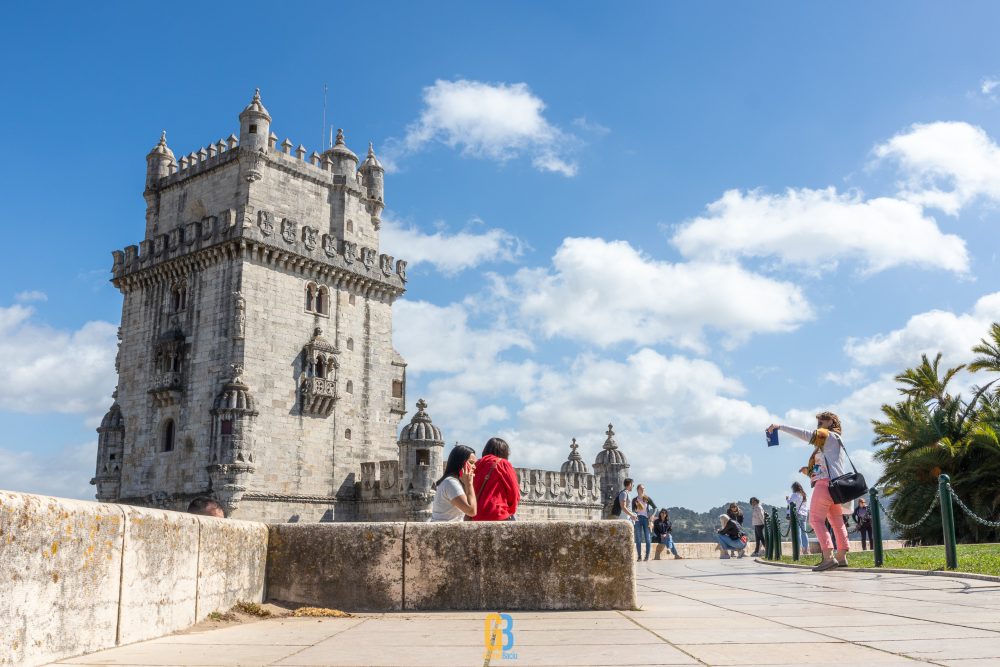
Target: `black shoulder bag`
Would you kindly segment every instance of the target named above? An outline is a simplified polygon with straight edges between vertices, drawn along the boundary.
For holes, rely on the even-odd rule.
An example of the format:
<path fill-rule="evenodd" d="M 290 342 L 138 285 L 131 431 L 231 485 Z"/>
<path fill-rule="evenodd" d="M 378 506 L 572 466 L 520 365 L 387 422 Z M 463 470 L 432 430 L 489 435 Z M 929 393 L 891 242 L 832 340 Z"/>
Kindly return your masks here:
<path fill-rule="evenodd" d="M 853 470 L 835 478 L 830 477 L 829 486 L 829 492 L 833 501 L 838 504 L 842 504 L 860 498 L 868 492 L 868 486 L 862 474 L 858 472 L 851 459 L 841 439 L 840 444 Z M 824 458 L 826 462 L 828 475 L 832 471 L 824 450 Z"/>

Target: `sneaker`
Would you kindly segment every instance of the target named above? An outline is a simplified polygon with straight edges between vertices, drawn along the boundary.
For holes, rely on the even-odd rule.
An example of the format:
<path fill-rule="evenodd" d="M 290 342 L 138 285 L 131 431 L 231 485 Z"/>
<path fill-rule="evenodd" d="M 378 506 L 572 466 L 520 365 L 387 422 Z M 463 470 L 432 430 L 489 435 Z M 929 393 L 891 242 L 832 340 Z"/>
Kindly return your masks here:
<path fill-rule="evenodd" d="M 837 567 L 838 565 L 837 561 L 833 559 L 825 560 L 816 566 L 812 568 L 812 571 L 817 572 L 829 570 Z"/>
<path fill-rule="evenodd" d="M 840 567 L 845 568 L 849 567 L 849 566 L 846 555 L 845 555 L 843 559 L 844 560 L 837 560 L 837 566 Z"/>
<path fill-rule="evenodd" d="M 730 559 L 728 552 L 724 551 L 723 551 L 720 556 L 720 559 Z"/>
<path fill-rule="evenodd" d="M 744 558 L 746 555 L 745 550 L 740 550 L 738 553 L 738 558 Z"/>
<path fill-rule="evenodd" d="M 677 555 L 673 557 L 675 558 L 673 559 L 683 559 L 683 557 L 679 555 Z"/>
<path fill-rule="evenodd" d="M 755 558 L 760 556 L 759 552 L 756 551 L 752 553 L 749 556 Z"/>
<path fill-rule="evenodd" d="M 644 560 L 647 561 L 649 560 L 649 556 L 647 556 L 649 555 L 645 556 Z"/>

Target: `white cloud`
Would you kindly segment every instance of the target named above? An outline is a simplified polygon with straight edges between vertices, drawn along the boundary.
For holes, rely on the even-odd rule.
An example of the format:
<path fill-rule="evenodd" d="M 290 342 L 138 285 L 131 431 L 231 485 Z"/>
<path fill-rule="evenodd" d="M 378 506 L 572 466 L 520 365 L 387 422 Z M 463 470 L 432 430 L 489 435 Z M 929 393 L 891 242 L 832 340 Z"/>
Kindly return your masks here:
<path fill-rule="evenodd" d="M 969 260 L 964 241 L 957 236 L 942 233 L 934 219 L 925 215 L 918 204 L 891 198 L 865 199 L 860 192 L 839 193 L 833 187 L 824 189 L 789 189 L 779 196 L 756 191 L 742 192 L 732 189 L 707 207 L 707 214 L 684 223 L 672 238 L 673 244 L 687 257 L 716 261 L 745 257 L 776 257 L 783 263 L 815 274 L 835 269 L 839 261 L 857 262 L 865 272 L 873 273 L 905 264 L 964 273 L 969 270 Z"/>
<path fill-rule="evenodd" d="M 853 386 L 864 380 L 865 376 L 864 372 L 857 368 L 853 368 L 848 371 L 838 373 L 836 372 L 829 372 L 824 374 L 823 379 L 828 382 L 843 386 Z"/>
<path fill-rule="evenodd" d="M 995 201 L 1000 200 L 1000 149 L 982 128 L 963 122 L 937 122 L 927 124 L 916 124 L 873 150 L 877 158 L 896 161 L 904 173 L 900 196 L 923 206 L 936 207 L 949 214 L 954 214 L 978 196 Z"/>
<path fill-rule="evenodd" d="M 994 100 L 996 99 L 995 90 L 1000 84 L 1000 80 L 990 77 L 985 77 L 980 84 L 980 92 L 982 95 Z"/>
<path fill-rule="evenodd" d="M 116 384 L 114 367 L 117 339 L 115 326 L 106 322 L 88 322 L 76 331 L 58 330 L 32 321 L 34 311 L 30 306 L 0 307 L 0 376 L 5 379 L 0 385 L 0 409 L 18 412 L 39 413 L 52 412 L 75 413 L 101 413 L 111 404 L 110 395 Z"/>
<path fill-rule="evenodd" d="M 43 302 L 48 300 L 46 293 L 38 290 L 30 290 L 26 291 L 22 291 L 15 295 L 15 300 L 21 303 L 36 302 Z"/>
<path fill-rule="evenodd" d="M 410 268 L 425 263 L 433 265 L 435 269 L 448 276 L 490 262 L 513 262 L 523 254 L 526 245 L 518 238 L 503 229 L 491 228 L 479 233 L 472 228 L 484 225 L 480 219 L 471 221 L 470 228 L 451 234 L 441 230 L 426 234 L 413 225 L 407 225 L 387 217 L 381 232 L 381 242 L 386 251 L 406 260 Z"/>
<path fill-rule="evenodd" d="M 733 263 L 669 263 L 648 258 L 626 242 L 589 238 L 566 238 L 554 255 L 551 269 L 523 269 L 508 281 L 498 281 L 498 292 L 517 303 L 522 316 L 539 327 L 548 337 L 561 337 L 605 346 L 628 341 L 641 345 L 668 343 L 692 350 L 706 351 L 705 333 L 708 328 L 724 333 L 727 345 L 736 345 L 755 333 L 791 331 L 814 315 L 799 287 L 754 274 Z"/>
<path fill-rule="evenodd" d="M 866 338 L 849 338 L 845 345 L 845 352 L 858 366 L 891 366 L 899 372 L 920 362 L 920 355 L 925 354 L 932 359 L 940 351 L 944 356 L 944 364 L 951 366 L 970 361 L 973 357 L 971 348 L 987 335 L 990 325 L 995 321 L 1000 321 L 1000 291 L 980 297 L 969 313 L 959 314 L 941 310 L 932 310 L 912 316 L 902 328 Z"/>
<path fill-rule="evenodd" d="M 439 80 L 423 90 L 424 108 L 418 120 L 411 124 L 403 140 L 386 142 L 387 168 L 404 156 L 418 151 L 434 140 L 461 151 L 464 156 L 487 159 L 503 162 L 527 154 L 532 155 L 534 166 L 539 170 L 560 173 L 570 178 L 578 172 L 576 163 L 567 158 L 567 154 L 578 140 L 547 121 L 543 115 L 545 104 L 525 83 L 497 84 L 466 80 L 449 81 Z"/>
<path fill-rule="evenodd" d="M 95 442 L 67 447 L 53 456 L 42 456 L 30 450 L 12 450 L 0 448 L 0 489 L 11 491 L 89 500 L 94 500 L 95 488 L 88 483 L 94 474 L 97 446 Z"/>

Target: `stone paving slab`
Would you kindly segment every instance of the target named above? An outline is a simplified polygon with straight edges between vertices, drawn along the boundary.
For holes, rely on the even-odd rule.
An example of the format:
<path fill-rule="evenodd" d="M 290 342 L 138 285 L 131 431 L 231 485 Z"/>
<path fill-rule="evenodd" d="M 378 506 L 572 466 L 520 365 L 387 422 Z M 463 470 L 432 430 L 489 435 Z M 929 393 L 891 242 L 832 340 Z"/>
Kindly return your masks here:
<path fill-rule="evenodd" d="M 951 665 L 965 667 L 1000 664 L 1000 588 L 995 583 L 908 575 L 838 571 L 822 573 L 771 567 L 745 559 L 734 561 L 659 561 L 637 565 L 640 610 L 621 612 L 512 612 L 515 658 L 490 660 L 489 667 L 587 667 L 605 665 L 811 665 Z M 62 665 L 173 665 L 216 667 L 232 665 L 432 667 L 483 665 L 484 614 L 477 612 L 407 612 L 363 615 L 348 619 L 276 619 L 204 632 L 179 634 L 63 661 Z"/>

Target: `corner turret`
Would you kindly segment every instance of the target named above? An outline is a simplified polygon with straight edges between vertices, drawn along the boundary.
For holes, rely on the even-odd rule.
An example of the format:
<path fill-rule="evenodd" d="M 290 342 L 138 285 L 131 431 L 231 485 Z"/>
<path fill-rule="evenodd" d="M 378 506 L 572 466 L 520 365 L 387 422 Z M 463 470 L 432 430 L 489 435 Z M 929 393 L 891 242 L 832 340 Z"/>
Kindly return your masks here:
<path fill-rule="evenodd" d="M 607 437 L 604 443 L 602 450 L 597 456 L 593 466 L 595 475 L 599 478 L 601 490 L 601 500 L 605 507 L 606 512 L 610 510 L 611 503 L 622 486 L 630 467 L 625 456 L 618 447 L 612 424 L 608 424 Z"/>
<path fill-rule="evenodd" d="M 165 130 L 162 133 L 159 141 L 146 156 L 147 165 L 146 188 L 148 190 L 154 189 L 158 180 L 171 174 L 176 166 L 176 161 L 174 155 L 166 142 L 166 135 Z"/>
<path fill-rule="evenodd" d="M 333 174 L 339 175 L 350 178 L 354 178 L 357 171 L 358 159 L 357 155 L 348 148 L 345 143 L 343 129 L 338 129 L 334 146 L 323 153 L 323 157 L 330 161 Z"/>
<path fill-rule="evenodd" d="M 399 448 L 399 465 L 402 470 L 401 496 L 406 503 L 407 520 L 420 521 L 430 519 L 430 507 L 433 496 L 432 485 L 443 469 L 443 458 L 444 440 L 440 429 L 434 425 L 426 409 L 428 404 L 421 398 L 417 403 L 418 411 L 400 433 L 398 444 Z"/>
<path fill-rule="evenodd" d="M 374 152 L 373 145 L 370 141 L 367 157 L 360 169 L 369 198 L 373 200 L 373 219 L 376 223 L 376 229 L 380 220 L 380 213 L 384 206 L 384 169 Z"/>
<path fill-rule="evenodd" d="M 270 127 L 271 117 L 261 101 L 259 87 L 249 104 L 239 115 L 240 125 L 239 146 L 251 151 L 268 148 L 268 139 L 270 135 Z"/>

